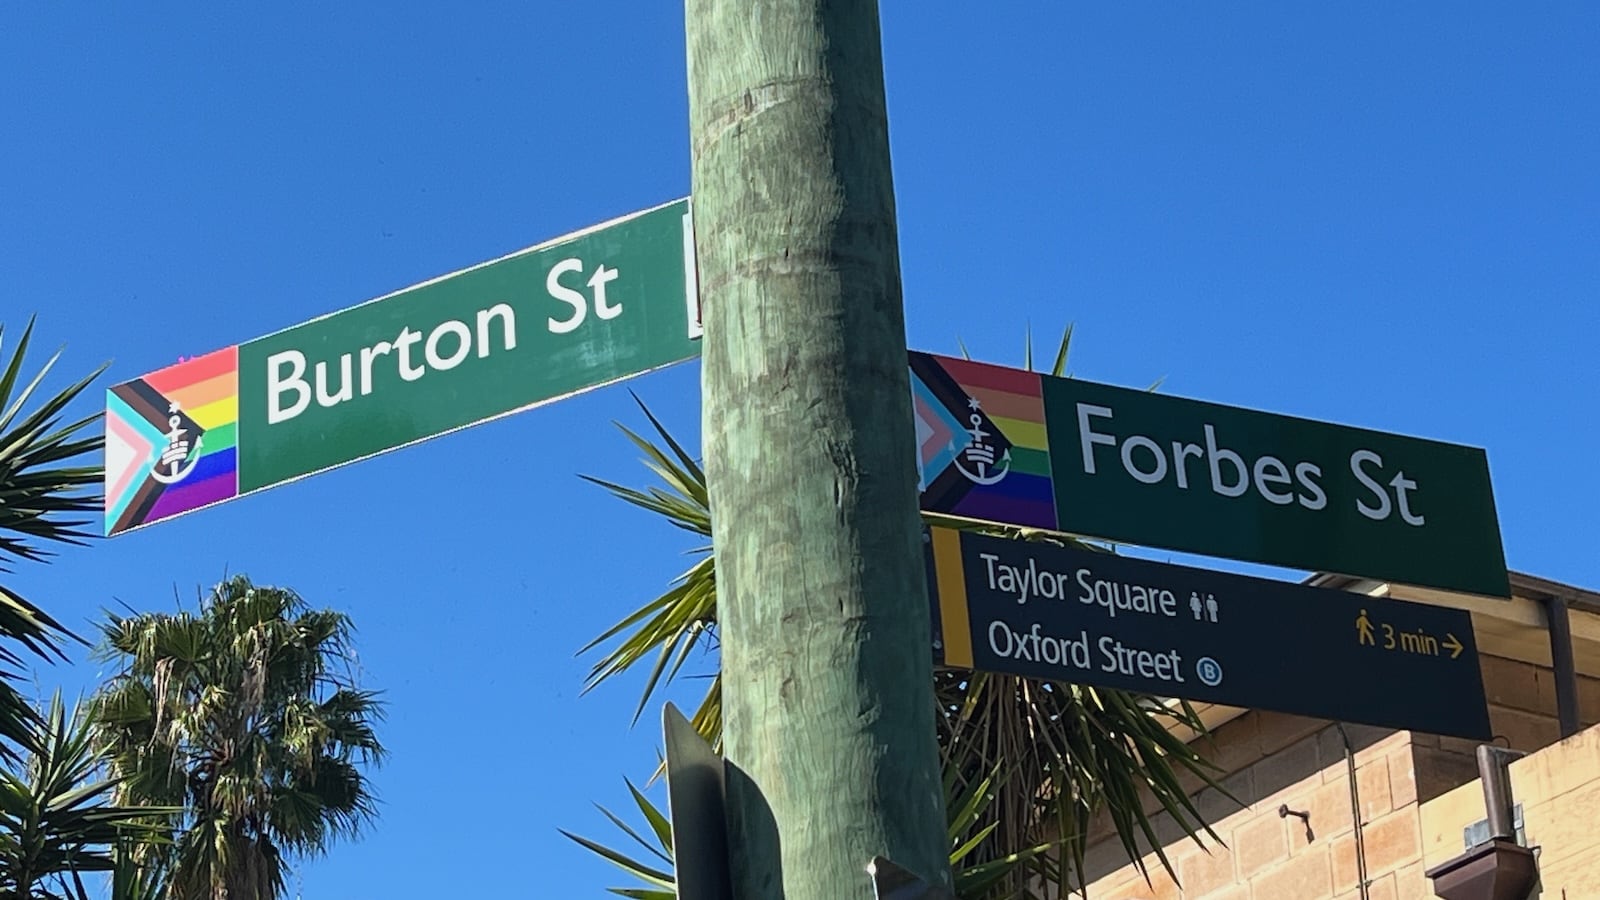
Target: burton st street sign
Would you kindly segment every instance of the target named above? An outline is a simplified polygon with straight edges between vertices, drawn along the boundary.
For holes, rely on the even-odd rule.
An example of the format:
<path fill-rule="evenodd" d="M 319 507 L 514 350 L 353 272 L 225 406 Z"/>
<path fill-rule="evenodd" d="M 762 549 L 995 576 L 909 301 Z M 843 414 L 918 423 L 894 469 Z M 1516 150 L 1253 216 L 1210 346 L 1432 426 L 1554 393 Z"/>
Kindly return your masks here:
<path fill-rule="evenodd" d="M 698 351 L 697 306 L 687 200 L 680 200 L 603 224 L 119 384 L 107 392 L 105 533 L 115 534 L 692 358 Z"/>

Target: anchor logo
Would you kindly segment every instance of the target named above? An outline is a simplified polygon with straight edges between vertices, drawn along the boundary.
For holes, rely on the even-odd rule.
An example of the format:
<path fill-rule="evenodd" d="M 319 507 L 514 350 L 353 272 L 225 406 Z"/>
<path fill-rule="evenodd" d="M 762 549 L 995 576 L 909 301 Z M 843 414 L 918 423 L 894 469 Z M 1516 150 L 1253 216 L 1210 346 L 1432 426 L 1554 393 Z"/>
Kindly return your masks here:
<path fill-rule="evenodd" d="M 175 401 L 169 405 L 169 412 L 173 414 L 168 421 L 170 430 L 165 435 L 167 443 L 160 456 L 157 466 L 152 469 L 150 476 L 159 482 L 170 485 L 179 482 L 189 475 L 198 463 L 203 442 L 203 436 L 197 436 L 193 444 L 192 455 L 190 443 L 187 438 L 188 429 L 182 427 L 182 419 L 178 414 L 181 406 Z M 161 471 L 163 465 L 168 471 Z"/>
<path fill-rule="evenodd" d="M 980 485 L 992 485 L 1003 479 L 1009 472 L 1011 461 L 1009 448 L 1002 453 L 997 463 L 994 445 L 983 440 L 991 434 L 982 428 L 983 417 L 979 411 L 981 406 L 977 399 L 973 398 L 968 401 L 969 408 L 973 411 L 969 418 L 972 427 L 966 430 L 972 441 L 954 461 L 956 468 L 971 481 Z M 969 469 L 968 464 L 976 470 Z"/>

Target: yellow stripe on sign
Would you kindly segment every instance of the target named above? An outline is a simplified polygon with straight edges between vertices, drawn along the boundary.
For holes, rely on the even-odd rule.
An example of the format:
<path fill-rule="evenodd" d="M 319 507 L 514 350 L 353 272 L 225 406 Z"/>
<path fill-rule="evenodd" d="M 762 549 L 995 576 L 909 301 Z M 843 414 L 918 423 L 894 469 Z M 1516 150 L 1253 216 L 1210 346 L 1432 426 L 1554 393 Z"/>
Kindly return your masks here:
<path fill-rule="evenodd" d="M 1048 445 L 1047 429 L 1043 423 L 1027 421 L 996 416 L 991 416 L 990 419 L 1013 444 L 1032 449 L 1046 449 Z"/>
<path fill-rule="evenodd" d="M 213 428 L 238 420 L 238 401 L 236 396 L 217 400 L 194 409 L 184 410 L 201 428 Z"/>
<path fill-rule="evenodd" d="M 965 580 L 960 544 L 960 532 L 951 529 L 931 528 L 931 534 L 939 599 L 944 661 L 949 667 L 973 668 L 973 656 Z"/>

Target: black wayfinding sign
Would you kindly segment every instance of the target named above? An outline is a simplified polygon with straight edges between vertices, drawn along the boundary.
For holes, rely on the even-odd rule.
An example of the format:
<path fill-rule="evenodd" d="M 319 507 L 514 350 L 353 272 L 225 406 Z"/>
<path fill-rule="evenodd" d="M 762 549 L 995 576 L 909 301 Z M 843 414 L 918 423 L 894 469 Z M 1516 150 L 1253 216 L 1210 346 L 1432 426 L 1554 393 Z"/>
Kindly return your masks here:
<path fill-rule="evenodd" d="M 931 529 L 930 588 L 942 662 L 946 665 L 1200 701 L 1484 740 L 1492 736 L 1470 616 L 1466 611 L 1115 556 L 1109 554 L 935 528 Z"/>

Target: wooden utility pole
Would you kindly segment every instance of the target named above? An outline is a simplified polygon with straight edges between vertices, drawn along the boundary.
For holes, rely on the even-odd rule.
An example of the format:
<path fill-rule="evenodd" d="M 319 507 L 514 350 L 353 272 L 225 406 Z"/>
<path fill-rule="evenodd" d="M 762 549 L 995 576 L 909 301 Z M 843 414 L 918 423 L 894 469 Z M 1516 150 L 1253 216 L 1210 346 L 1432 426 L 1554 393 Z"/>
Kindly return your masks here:
<path fill-rule="evenodd" d="M 949 881 L 932 693 L 930 631 L 922 565 L 914 445 L 876 0 L 686 0 L 694 217 L 703 317 L 703 435 L 717 563 L 733 886 L 739 900 L 871 900 L 867 863 L 879 854 L 938 885 Z"/>

